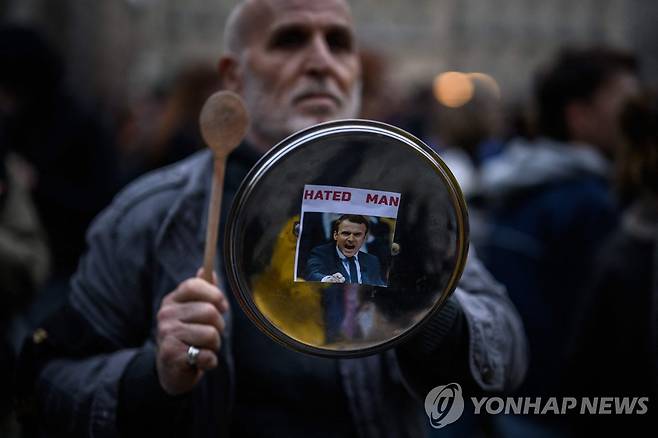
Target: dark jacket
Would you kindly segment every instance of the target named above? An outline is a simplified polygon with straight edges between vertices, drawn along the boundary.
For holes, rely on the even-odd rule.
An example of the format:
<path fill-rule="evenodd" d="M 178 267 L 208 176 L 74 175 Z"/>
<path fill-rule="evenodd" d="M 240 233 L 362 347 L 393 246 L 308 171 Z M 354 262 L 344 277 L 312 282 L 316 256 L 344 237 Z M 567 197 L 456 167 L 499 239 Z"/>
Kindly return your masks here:
<path fill-rule="evenodd" d="M 607 181 L 609 164 L 604 157 L 591 147 L 561 143 L 547 139 L 539 139 L 533 143 L 513 142 L 503 154 L 487 163 L 483 169 L 483 188 L 492 205 L 491 226 L 486 243 L 482 249 L 483 260 L 494 276 L 506 286 L 511 298 L 519 310 L 527 332 L 531 356 L 527 379 L 521 389 L 522 393 L 532 396 L 557 395 L 565 361 L 566 345 L 572 334 L 576 305 L 582 296 L 596 250 L 615 225 L 616 211 Z"/>
<path fill-rule="evenodd" d="M 578 313 L 581 317 L 571 343 L 567 377 L 568 386 L 574 396 L 596 397 L 604 394 L 611 397 L 648 397 L 648 411 L 643 415 L 573 416 L 577 436 L 590 435 L 609 436 L 622 434 L 656 436 L 658 429 L 656 409 L 658 397 L 658 268 L 658 199 L 649 203 L 636 203 L 625 214 L 618 230 L 611 236 L 595 259 L 594 275 Z"/>
<path fill-rule="evenodd" d="M 336 245 L 331 242 L 326 244 L 315 247 L 311 252 L 307 264 L 307 272 L 305 279 L 309 281 L 320 281 L 326 276 L 339 272 L 346 278 L 350 278 L 336 251 Z M 376 256 L 360 251 L 358 252 L 358 258 L 362 284 L 381 286 L 387 285 L 382 278 L 380 263 Z"/>
<path fill-rule="evenodd" d="M 72 281 L 69 306 L 43 327 L 49 335 L 46 339 L 34 337 L 25 343 L 20 366 L 23 405 L 29 410 L 31 399 L 43 426 L 64 436 L 115 437 L 122 433 L 166 436 L 218 437 L 225 432 L 230 422 L 235 378 L 233 350 L 233 310 L 227 314 L 219 367 L 205 375 L 200 384 L 186 397 L 165 397 L 154 372 L 156 317 L 162 299 L 182 281 L 194 275 L 202 262 L 205 222 L 212 168 L 211 154 L 205 150 L 177 164 L 145 176 L 124 190 L 94 222 L 88 233 L 89 249 Z M 367 358 L 339 360 L 340 378 L 351 415 L 360 436 L 419 436 L 423 431 L 422 405 L 412 398 L 414 393 L 422 399 L 430 388 L 447 381 L 459 381 L 479 390 L 502 391 L 518 386 L 526 367 L 525 341 L 520 320 L 502 288 L 489 276 L 477 259 L 470 257 L 455 294 L 418 335 L 401 347 Z M 243 177 L 256 159 L 244 145 L 228 157 L 223 208 L 229 206 Z M 216 272 L 223 272 L 218 259 Z M 132 388 L 131 397 L 124 396 Z"/>

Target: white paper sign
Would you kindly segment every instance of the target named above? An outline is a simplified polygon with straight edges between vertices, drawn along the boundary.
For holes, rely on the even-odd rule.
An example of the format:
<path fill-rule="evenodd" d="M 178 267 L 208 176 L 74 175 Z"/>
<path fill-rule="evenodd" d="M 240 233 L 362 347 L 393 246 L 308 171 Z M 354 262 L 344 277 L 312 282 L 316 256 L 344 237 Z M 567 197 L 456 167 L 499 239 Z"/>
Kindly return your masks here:
<path fill-rule="evenodd" d="M 393 237 L 401 197 L 401 193 L 348 187 L 317 185 L 305 185 L 303 191 L 299 234 L 295 256 L 294 277 L 295 281 L 312 281 L 366 284 L 383 287 L 387 287 L 390 256 L 390 247 Z M 356 264 L 352 268 L 345 260 L 354 259 Z"/>

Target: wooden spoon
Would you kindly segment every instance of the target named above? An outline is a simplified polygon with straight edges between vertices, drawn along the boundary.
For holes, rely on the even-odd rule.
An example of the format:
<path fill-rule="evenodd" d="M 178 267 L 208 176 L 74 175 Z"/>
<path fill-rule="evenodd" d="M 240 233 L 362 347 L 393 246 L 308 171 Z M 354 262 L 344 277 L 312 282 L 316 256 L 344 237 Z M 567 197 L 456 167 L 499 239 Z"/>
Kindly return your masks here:
<path fill-rule="evenodd" d="M 224 176 L 227 156 L 239 145 L 246 133 L 249 121 L 246 109 L 241 98 L 235 93 L 228 91 L 220 91 L 209 97 L 202 109 L 199 120 L 201 133 L 204 140 L 213 153 L 214 157 L 214 168 L 209 206 L 203 269 L 203 277 L 207 282 L 213 283 L 214 259 L 216 250 L 224 180 Z"/>

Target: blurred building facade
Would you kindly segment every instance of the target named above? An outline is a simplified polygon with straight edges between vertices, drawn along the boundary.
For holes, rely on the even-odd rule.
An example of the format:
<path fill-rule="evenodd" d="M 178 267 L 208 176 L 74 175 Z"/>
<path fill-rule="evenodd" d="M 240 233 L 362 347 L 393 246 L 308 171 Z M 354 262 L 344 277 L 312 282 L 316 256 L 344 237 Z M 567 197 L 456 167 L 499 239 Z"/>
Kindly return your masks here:
<path fill-rule="evenodd" d="M 533 71 L 563 45 L 609 44 L 636 51 L 642 59 L 647 78 L 658 77 L 658 30 L 654 24 L 658 13 L 658 2 L 652 0 L 458 0 L 351 0 L 362 44 L 395 59 L 392 79 L 404 88 L 420 81 L 426 81 L 442 71 L 452 70 L 485 72 L 498 79 L 505 98 L 514 99 L 526 93 Z M 4 20 L 31 22 L 44 29 L 57 43 L 69 62 L 71 81 L 85 92 L 96 93 L 111 103 L 139 96 L 155 84 L 166 82 L 187 62 L 194 60 L 216 60 L 221 52 L 222 28 L 227 14 L 238 0 L 57 0 L 0 0 L 0 12 Z"/>

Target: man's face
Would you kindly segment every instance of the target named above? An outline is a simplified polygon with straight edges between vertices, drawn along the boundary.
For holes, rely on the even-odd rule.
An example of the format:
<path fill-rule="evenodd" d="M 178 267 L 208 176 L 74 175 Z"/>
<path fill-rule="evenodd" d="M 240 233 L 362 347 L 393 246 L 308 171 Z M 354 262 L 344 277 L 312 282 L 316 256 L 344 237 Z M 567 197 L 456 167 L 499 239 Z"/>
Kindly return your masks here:
<path fill-rule="evenodd" d="M 611 78 L 594 96 L 589 104 L 589 116 L 587 122 L 587 142 L 597 146 L 608 155 L 613 156 L 622 141 L 622 136 L 620 124 L 620 113 L 627 101 L 639 92 L 640 87 L 638 79 L 632 73 L 619 73 Z"/>
<path fill-rule="evenodd" d="M 335 119 L 356 117 L 360 101 L 360 65 L 356 50 L 351 17 L 348 7 L 342 0 L 271 0 L 263 3 L 269 5 L 270 9 L 259 21 L 258 29 L 252 30 L 239 60 L 239 72 L 242 82 L 242 93 L 252 120 L 251 133 L 253 142 L 267 143 L 268 148 L 290 134 L 314 124 Z"/>
<path fill-rule="evenodd" d="M 334 233 L 333 237 L 339 249 L 346 257 L 350 257 L 356 255 L 359 251 L 364 242 L 366 235 L 366 224 L 355 223 L 348 220 L 344 220 L 338 225 L 338 229 Z"/>

